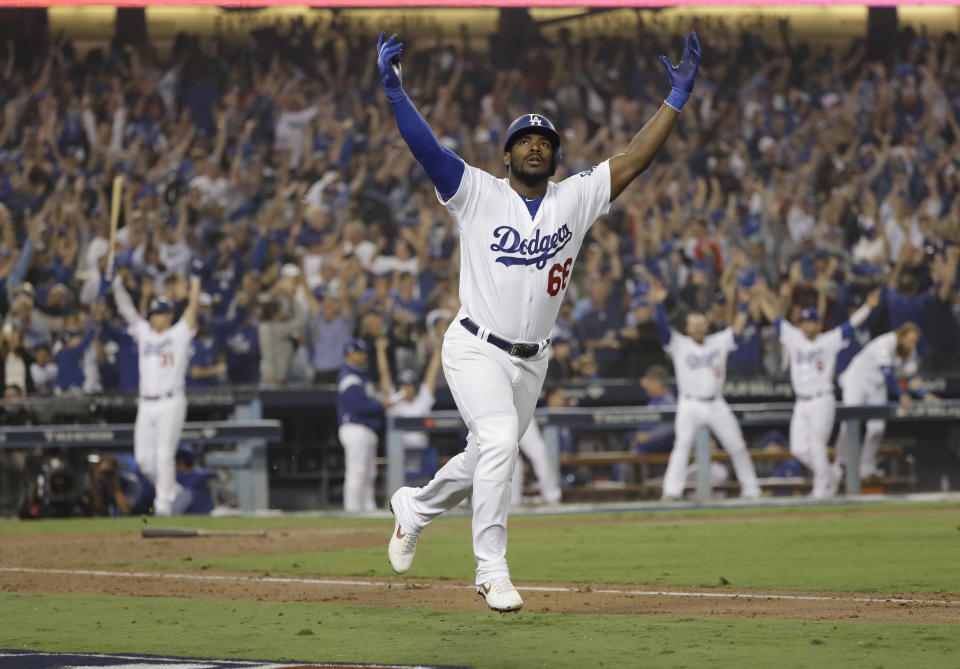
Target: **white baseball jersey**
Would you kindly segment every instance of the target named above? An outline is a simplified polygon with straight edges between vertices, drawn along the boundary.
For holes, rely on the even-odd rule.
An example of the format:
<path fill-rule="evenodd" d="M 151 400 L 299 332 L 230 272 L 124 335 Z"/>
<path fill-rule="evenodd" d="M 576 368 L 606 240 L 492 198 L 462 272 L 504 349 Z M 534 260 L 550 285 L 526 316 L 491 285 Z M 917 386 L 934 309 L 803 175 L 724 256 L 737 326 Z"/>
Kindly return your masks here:
<path fill-rule="evenodd" d="M 418 392 L 412 401 L 406 401 L 403 391 L 395 391 L 391 398 L 391 404 L 386 410 L 387 414 L 392 416 L 413 417 L 423 416 L 430 412 L 435 402 L 435 397 L 426 384 L 421 384 Z M 401 440 L 405 449 L 425 449 L 429 444 L 428 433 L 408 431 L 401 432 Z"/>
<path fill-rule="evenodd" d="M 551 182 L 533 220 L 521 195 L 512 189 L 507 178 L 498 179 L 479 169 L 466 165 L 457 193 L 445 201 L 438 195 L 457 223 L 460 236 L 461 258 L 460 285 L 461 317 L 465 315 L 498 336 L 517 342 L 539 342 L 549 337 L 570 279 L 572 267 L 586 233 L 596 218 L 608 211 L 610 200 L 610 172 L 608 160 L 558 183 Z"/>
<path fill-rule="evenodd" d="M 866 388 L 878 388 L 885 385 L 884 372 L 888 371 L 895 376 L 911 376 L 917 372 L 918 366 L 916 351 L 915 349 L 906 361 L 896 354 L 896 332 L 890 332 L 876 338 L 866 345 L 853 359 L 840 378 L 841 382 L 845 384 L 851 383 Z"/>
<path fill-rule="evenodd" d="M 664 348 L 673 360 L 679 395 L 703 399 L 711 399 L 722 394 L 726 371 L 727 359 L 730 352 L 736 348 L 733 327 L 728 327 L 718 332 L 708 335 L 700 345 L 690 337 L 671 329 L 670 341 Z"/>
<path fill-rule="evenodd" d="M 782 318 L 778 318 L 777 322 L 780 333 L 780 342 L 787 351 L 790 363 L 791 382 L 795 394 L 799 397 L 810 397 L 827 393 L 833 394 L 833 379 L 837 355 L 844 345 L 842 327 L 837 327 L 819 335 L 812 341 L 805 336 L 803 331 Z"/>
<path fill-rule="evenodd" d="M 140 394 L 149 397 L 183 393 L 188 366 L 190 345 L 196 331 L 188 326 L 182 317 L 178 322 L 162 333 L 157 333 L 145 319 L 138 320 L 131 333 L 138 343 L 139 360 Z"/>

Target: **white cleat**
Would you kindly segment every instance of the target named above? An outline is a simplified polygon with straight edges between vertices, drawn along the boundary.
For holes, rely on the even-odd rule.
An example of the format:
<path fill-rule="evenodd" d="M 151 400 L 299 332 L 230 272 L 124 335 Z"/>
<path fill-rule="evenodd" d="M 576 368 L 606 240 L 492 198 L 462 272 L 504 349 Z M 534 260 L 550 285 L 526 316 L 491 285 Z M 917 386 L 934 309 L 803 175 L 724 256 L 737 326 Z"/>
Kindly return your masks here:
<path fill-rule="evenodd" d="M 484 598 L 488 606 L 493 610 L 502 613 L 519 611 L 523 604 L 523 600 L 511 581 L 509 577 L 500 577 L 477 586 L 477 593 Z"/>
<path fill-rule="evenodd" d="M 415 555 L 417 541 L 419 533 L 403 527 L 395 511 L 395 505 L 402 504 L 400 493 L 405 489 L 401 488 L 396 492 L 391 500 L 390 509 L 396 519 L 395 527 L 388 546 L 388 555 L 390 563 L 395 572 L 399 574 L 404 574 L 408 572 L 412 564 Z"/>

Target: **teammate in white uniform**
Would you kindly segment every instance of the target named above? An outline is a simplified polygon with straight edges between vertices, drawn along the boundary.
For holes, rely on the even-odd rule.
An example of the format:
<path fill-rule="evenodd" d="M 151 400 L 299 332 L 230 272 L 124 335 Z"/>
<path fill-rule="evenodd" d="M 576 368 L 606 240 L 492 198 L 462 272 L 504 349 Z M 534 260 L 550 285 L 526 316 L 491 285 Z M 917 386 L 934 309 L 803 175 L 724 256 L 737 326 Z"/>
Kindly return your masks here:
<path fill-rule="evenodd" d="M 722 394 L 728 354 L 737 347 L 735 338 L 741 334 L 747 322 L 746 304 L 742 305 L 732 325 L 716 333 L 707 335 L 707 319 L 702 313 L 689 313 L 686 319 L 686 334 L 681 334 L 669 327 L 663 303 L 668 293 L 664 286 L 656 285 L 651 290 L 648 297 L 656 304 L 655 323 L 665 350 L 673 360 L 678 391 L 678 401 L 675 419 L 675 440 L 664 477 L 662 495 L 668 500 L 681 498 L 685 487 L 687 467 L 692 446 L 699 428 L 709 427 L 728 454 L 741 487 L 741 498 L 758 498 L 762 493 L 757 482 L 757 477 L 737 420 Z"/>
<path fill-rule="evenodd" d="M 927 393 L 914 377 L 918 367 L 916 346 L 921 334 L 920 327 L 908 321 L 892 332 L 879 336 L 866 345 L 853 359 L 848 367 L 839 377 L 843 405 L 878 405 L 887 403 L 888 393 L 898 398 L 902 407 L 908 411 L 912 409 L 911 392 L 919 398 L 929 401 L 937 399 L 932 393 Z M 860 458 L 860 478 L 867 478 L 883 474 L 877 467 L 877 454 L 885 429 L 885 421 L 878 419 L 866 420 L 866 427 Z M 840 427 L 837 439 L 838 448 L 842 451 L 846 446 L 846 421 Z M 906 377 L 908 390 L 904 392 L 898 381 L 898 377 Z"/>
<path fill-rule="evenodd" d="M 440 144 L 401 87 L 400 56 L 403 47 L 382 35 L 378 44 L 378 67 L 401 134 L 435 186 L 439 198 L 456 222 L 461 246 L 460 291 L 461 309 L 445 336 L 441 359 L 449 387 L 469 431 L 465 450 L 442 467 L 431 482 L 422 488 L 401 487 L 390 500 L 396 523 L 387 553 L 397 573 L 406 573 L 412 564 L 418 535 L 432 520 L 472 494 L 472 528 L 477 590 L 493 611 L 516 611 L 523 601 L 511 582 L 506 559 L 507 541 L 506 525 L 518 444 L 532 417 L 546 371 L 548 338 L 567 288 L 575 258 L 592 223 L 652 161 L 668 135 L 693 87 L 701 51 L 695 35 L 686 37 L 683 61 L 675 68 L 663 57 L 673 89 L 661 109 L 630 142 L 625 152 L 558 183 L 550 182 L 559 158 L 560 138 L 552 123 L 540 114 L 526 114 L 512 122 L 505 135 L 503 159 L 509 177 L 500 179 L 469 165 Z"/>
<path fill-rule="evenodd" d="M 435 402 L 436 381 L 441 365 L 441 342 L 438 338 L 435 344 L 433 353 L 424 373 L 423 381 L 419 382 L 416 371 L 411 369 L 402 370 L 398 375 L 398 385 L 394 388 L 387 353 L 389 338 L 379 337 L 375 343 L 382 396 L 390 399 L 386 408 L 387 415 L 393 416 L 414 417 L 423 416 L 430 412 Z M 404 447 L 406 458 L 405 470 L 420 469 L 419 462 L 425 450 L 429 448 L 429 437 L 426 432 L 402 431 L 401 440 Z M 439 326 L 438 331 L 441 337 L 447 327 Z M 417 467 L 411 466 L 410 460 L 417 460 Z"/>
<path fill-rule="evenodd" d="M 536 420 L 531 420 L 527 429 L 519 441 L 519 450 L 529 461 L 532 469 L 537 480 L 540 491 L 540 499 L 547 504 L 556 504 L 561 501 L 562 493 L 559 483 L 559 473 L 549 457 L 546 444 Z M 513 506 L 519 505 L 522 501 L 524 482 L 523 459 L 518 456 L 512 480 L 512 489 L 511 498 Z"/>
<path fill-rule="evenodd" d="M 139 361 L 139 399 L 134 431 L 134 456 L 141 471 L 155 486 L 154 512 L 158 517 L 171 515 L 175 501 L 182 488 L 176 482 L 175 456 L 186 414 L 185 379 L 189 361 L 189 351 L 197 326 L 197 308 L 200 291 L 200 279 L 192 276 L 187 307 L 179 320 L 173 325 L 173 306 L 166 298 L 156 297 L 150 303 L 146 320 L 139 313 L 118 276 L 112 283 L 118 310 L 128 324 L 128 331 L 137 342 Z"/>
<path fill-rule="evenodd" d="M 781 343 L 789 360 L 791 381 L 796 400 L 791 420 L 789 441 L 791 454 L 813 473 L 811 497 L 820 499 L 834 496 L 842 477 L 842 470 L 838 464 L 830 465 L 827 448 L 834 421 L 836 404 L 833 380 L 837 356 L 844 346 L 844 339 L 854 336 L 854 329 L 862 325 L 879 302 L 882 291 L 876 290 L 870 294 L 864 304 L 843 324 L 821 334 L 821 314 L 814 308 L 805 308 L 801 313 L 799 327 L 793 325 L 780 316 L 773 294 L 765 294 L 759 303 L 766 317 L 775 323 Z"/>

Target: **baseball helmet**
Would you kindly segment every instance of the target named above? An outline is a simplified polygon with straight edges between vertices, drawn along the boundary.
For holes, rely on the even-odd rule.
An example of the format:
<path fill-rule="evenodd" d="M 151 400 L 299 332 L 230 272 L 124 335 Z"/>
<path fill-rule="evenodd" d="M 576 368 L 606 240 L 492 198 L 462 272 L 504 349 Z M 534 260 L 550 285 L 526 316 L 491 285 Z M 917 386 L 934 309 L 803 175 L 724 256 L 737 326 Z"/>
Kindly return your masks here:
<path fill-rule="evenodd" d="M 349 354 L 355 352 L 369 352 L 370 348 L 368 343 L 363 338 L 354 338 L 347 341 L 344 348 L 344 353 Z"/>
<path fill-rule="evenodd" d="M 407 368 L 401 371 L 398 375 L 398 385 L 407 385 L 416 386 L 419 382 L 419 376 L 415 370 Z"/>
<path fill-rule="evenodd" d="M 173 306 L 167 298 L 163 297 L 156 297 L 151 300 L 148 309 L 148 317 L 160 313 L 173 313 Z"/>
<path fill-rule="evenodd" d="M 562 158 L 560 137 L 553 123 L 545 116 L 530 112 L 519 117 L 510 124 L 505 134 L 505 140 L 503 149 L 504 153 L 508 152 L 517 138 L 522 134 L 533 132 L 544 135 L 550 140 L 554 148 L 554 155 L 551 167 L 551 175 L 555 171 L 558 160 Z"/>

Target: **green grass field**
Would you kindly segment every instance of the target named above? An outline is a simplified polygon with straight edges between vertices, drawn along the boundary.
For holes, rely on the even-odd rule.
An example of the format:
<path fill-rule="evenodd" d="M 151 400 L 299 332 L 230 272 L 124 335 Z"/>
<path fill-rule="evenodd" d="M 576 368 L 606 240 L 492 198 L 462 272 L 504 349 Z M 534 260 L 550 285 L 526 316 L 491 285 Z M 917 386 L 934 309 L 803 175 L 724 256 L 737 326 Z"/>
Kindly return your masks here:
<path fill-rule="evenodd" d="M 294 603 L 93 595 L 43 595 L 0 592 L 0 648 L 31 648 L 51 651 L 128 652 L 309 661 L 425 662 L 482 667 L 920 667 L 959 667 L 960 663 L 960 606 L 953 606 L 943 624 L 682 617 L 524 612 L 504 617 L 483 610 L 443 611 L 321 603 Z M 742 589 L 891 593 L 960 598 L 957 557 L 960 552 L 960 506 L 937 504 L 731 510 L 517 517 L 510 520 L 509 562 L 516 582 L 609 583 L 735 591 Z M 394 577 L 385 560 L 385 546 L 370 548 L 201 560 L 148 561 L 124 566 L 152 569 L 211 569 L 258 573 L 375 577 Z M 470 579 L 473 569 L 468 518 L 441 519 L 424 534 L 410 578 Z M 388 533 L 392 521 L 291 517 L 174 519 L 150 523 L 223 529 L 323 527 L 351 527 L 374 536 Z M 5 535 L 135 532 L 144 525 L 137 519 L 0 522 L 0 556 Z"/>

